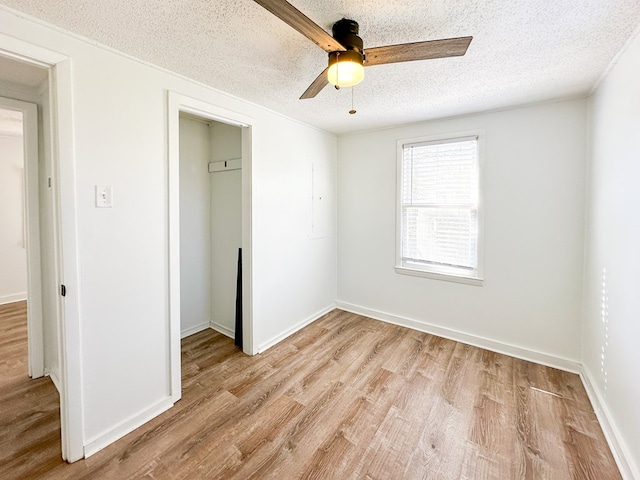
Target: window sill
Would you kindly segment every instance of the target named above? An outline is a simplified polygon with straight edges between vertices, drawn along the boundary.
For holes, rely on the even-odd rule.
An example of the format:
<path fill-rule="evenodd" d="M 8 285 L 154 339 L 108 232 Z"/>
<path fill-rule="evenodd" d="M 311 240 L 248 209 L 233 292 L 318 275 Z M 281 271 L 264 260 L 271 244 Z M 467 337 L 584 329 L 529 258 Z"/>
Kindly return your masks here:
<path fill-rule="evenodd" d="M 396 266 L 395 269 L 396 273 L 406 275 L 427 278 L 464 284 L 478 286 L 483 286 L 483 279 L 481 278 L 459 276 L 455 275 L 425 271 Z"/>

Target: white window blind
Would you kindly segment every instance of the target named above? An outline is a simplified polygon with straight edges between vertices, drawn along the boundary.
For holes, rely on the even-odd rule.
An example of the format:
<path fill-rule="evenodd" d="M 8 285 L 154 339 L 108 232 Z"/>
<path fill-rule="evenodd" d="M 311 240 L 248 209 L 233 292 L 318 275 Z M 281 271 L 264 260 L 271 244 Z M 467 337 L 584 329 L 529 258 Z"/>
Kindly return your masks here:
<path fill-rule="evenodd" d="M 478 260 L 478 213 L 479 181 L 478 138 L 470 137 L 406 144 L 402 145 L 400 195 L 401 235 L 401 267 L 477 278 Z"/>

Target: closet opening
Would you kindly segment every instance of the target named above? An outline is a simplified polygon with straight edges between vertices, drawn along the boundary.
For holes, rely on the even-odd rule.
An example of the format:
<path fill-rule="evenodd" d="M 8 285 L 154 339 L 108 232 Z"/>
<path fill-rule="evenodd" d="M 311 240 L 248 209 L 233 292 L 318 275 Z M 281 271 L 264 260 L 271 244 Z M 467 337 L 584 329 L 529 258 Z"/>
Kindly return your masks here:
<path fill-rule="evenodd" d="M 209 327 L 235 340 L 242 346 L 242 324 L 236 325 L 236 317 L 241 318 L 241 305 L 237 301 L 243 294 L 237 285 L 240 274 L 238 258 L 242 245 L 242 127 L 228 124 L 182 112 L 179 119 L 180 197 L 180 330 L 182 339 Z"/>
<path fill-rule="evenodd" d="M 174 92 L 168 91 L 168 254 L 170 395 L 174 403 L 182 398 L 183 373 L 188 376 L 190 369 L 194 368 L 193 355 L 202 355 L 201 360 L 210 362 L 215 349 L 206 349 L 200 339 L 209 336 L 213 342 L 221 342 L 229 352 L 256 354 L 253 343 L 252 251 L 251 212 L 253 118 Z M 192 344 L 197 350 L 190 350 Z"/>

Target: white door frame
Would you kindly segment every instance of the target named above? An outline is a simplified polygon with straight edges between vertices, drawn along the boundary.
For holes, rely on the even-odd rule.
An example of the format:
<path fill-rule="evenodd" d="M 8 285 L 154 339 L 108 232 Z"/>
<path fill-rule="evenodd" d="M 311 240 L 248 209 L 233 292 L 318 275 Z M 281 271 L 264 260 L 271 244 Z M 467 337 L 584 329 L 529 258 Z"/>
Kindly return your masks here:
<path fill-rule="evenodd" d="M 169 260 L 169 309 L 171 392 L 172 401 L 175 402 L 181 398 L 180 295 L 180 201 L 179 178 L 179 114 L 183 112 L 219 122 L 242 127 L 242 244 L 243 256 L 242 260 L 243 328 L 243 351 L 250 355 L 257 353 L 253 345 L 252 284 L 251 183 L 252 149 L 252 136 L 254 120 L 250 117 L 168 90 L 168 164 Z"/>
<path fill-rule="evenodd" d="M 60 376 L 59 380 L 62 457 L 70 463 L 84 457 L 83 413 L 80 336 L 76 211 L 75 162 L 74 154 L 71 59 L 64 55 L 16 38 L 0 33 L 0 55 L 49 69 L 50 118 L 42 120 L 50 124 L 51 132 L 54 199 L 54 226 L 56 233 L 57 276 L 60 284 L 66 285 L 66 298 L 58 297 L 58 344 Z"/>
<path fill-rule="evenodd" d="M 44 341 L 42 307 L 42 282 L 41 269 L 39 207 L 38 136 L 37 108 L 36 104 L 0 96 L 0 108 L 22 112 L 24 173 L 24 202 L 26 225 L 27 286 L 27 310 L 28 370 L 30 378 L 38 378 L 44 376 Z"/>

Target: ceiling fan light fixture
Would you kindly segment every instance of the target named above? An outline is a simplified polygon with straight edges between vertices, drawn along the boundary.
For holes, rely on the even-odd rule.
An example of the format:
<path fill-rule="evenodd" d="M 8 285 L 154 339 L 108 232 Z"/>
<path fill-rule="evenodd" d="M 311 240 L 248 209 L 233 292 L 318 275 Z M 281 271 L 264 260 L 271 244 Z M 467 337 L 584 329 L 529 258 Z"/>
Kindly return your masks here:
<path fill-rule="evenodd" d="M 348 87 L 356 85 L 362 81 L 364 77 L 363 55 L 355 50 L 349 50 L 342 52 L 331 52 L 329 55 L 329 67 L 327 73 L 328 82 L 338 87 Z"/>

